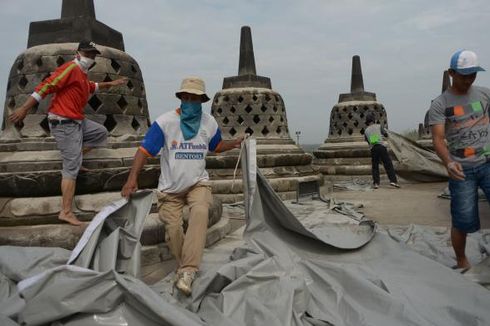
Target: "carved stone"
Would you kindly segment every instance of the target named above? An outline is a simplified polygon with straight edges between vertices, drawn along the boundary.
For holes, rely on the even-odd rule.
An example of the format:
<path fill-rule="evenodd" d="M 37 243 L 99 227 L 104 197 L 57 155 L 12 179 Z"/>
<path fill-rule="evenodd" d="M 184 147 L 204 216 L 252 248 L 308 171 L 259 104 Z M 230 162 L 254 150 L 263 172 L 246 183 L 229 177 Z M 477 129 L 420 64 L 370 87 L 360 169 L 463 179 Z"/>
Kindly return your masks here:
<path fill-rule="evenodd" d="M 89 72 L 89 78 L 99 83 L 127 76 L 128 84 L 105 90 L 101 90 L 90 98 L 85 108 L 86 117 L 104 125 L 109 132 L 108 147 L 94 150 L 84 155 L 83 165 L 91 171 L 78 175 L 74 210 L 80 220 L 90 221 L 103 206 L 120 197 L 119 193 L 126 180 L 137 148 L 150 123 L 144 83 L 142 73 L 136 61 L 124 51 L 122 34 L 95 20 L 93 0 L 63 0 L 62 18 L 58 20 L 31 23 L 28 49 L 17 57 L 10 72 L 6 95 L 2 128 L 0 136 L 0 226 L 0 245 L 60 246 L 71 249 L 81 235 L 81 229 L 60 223 L 57 217 L 60 207 L 61 157 L 50 131 L 46 115 L 50 98 L 41 101 L 25 118 L 22 125 L 14 125 L 6 118 L 27 99 L 34 90 L 35 86 L 59 66 L 73 58 L 79 41 L 83 38 L 95 41 L 101 53 L 96 59 L 96 64 Z M 151 158 L 139 176 L 139 188 L 156 188 L 160 172 L 158 158 Z M 221 219 L 221 202 L 216 200 L 210 212 L 210 223 L 215 224 Z M 155 238 L 155 224 L 144 229 L 152 234 L 152 244 L 164 241 L 163 237 Z"/>
<path fill-rule="evenodd" d="M 271 88 L 271 80 L 267 77 L 257 76 L 250 27 L 246 26 L 241 28 L 240 54 L 238 76 L 224 78 L 223 89 L 215 94 L 212 104 L 211 113 L 216 119 L 222 131 L 223 138 L 228 139 L 247 134 L 257 139 L 257 157 L 258 165 L 269 180 L 275 190 L 285 198 L 294 198 L 298 181 L 309 180 L 315 180 L 323 185 L 323 178 L 311 165 L 312 157 L 295 144 L 289 134 L 285 105 L 281 96 Z M 237 149 L 217 156 L 213 155 L 208 156 L 207 165 L 213 184 L 213 190 L 224 202 L 242 200 L 241 176 L 240 171 L 236 177 L 241 183 L 232 187 L 233 171 L 235 167 L 238 153 Z"/>
<path fill-rule="evenodd" d="M 419 124 L 418 131 L 418 138 L 417 143 L 427 149 L 434 150 L 432 139 L 431 129 L 430 128 L 429 123 L 428 110 L 424 117 L 424 122 Z M 442 88 L 441 93 L 445 92 L 447 88 L 449 88 L 451 84 L 449 74 L 449 73 L 446 69 L 443 73 L 442 84 Z"/>
<path fill-rule="evenodd" d="M 324 143 L 317 149 L 313 153 L 315 157 L 313 164 L 316 167 L 324 174 L 326 178 L 331 180 L 357 178 L 366 179 L 370 178 L 371 171 L 370 154 L 369 148 L 364 139 L 364 132 L 367 126 L 365 121 L 367 114 L 374 114 L 376 122 L 382 125 L 386 128 L 388 127 L 386 112 L 384 106 L 376 100 L 376 94 L 364 90 L 363 78 L 360 60 L 360 56 L 353 56 L 352 63 L 351 92 L 344 94 L 340 94 L 339 101 L 332 109 L 330 117 L 330 126 L 328 136 Z"/>

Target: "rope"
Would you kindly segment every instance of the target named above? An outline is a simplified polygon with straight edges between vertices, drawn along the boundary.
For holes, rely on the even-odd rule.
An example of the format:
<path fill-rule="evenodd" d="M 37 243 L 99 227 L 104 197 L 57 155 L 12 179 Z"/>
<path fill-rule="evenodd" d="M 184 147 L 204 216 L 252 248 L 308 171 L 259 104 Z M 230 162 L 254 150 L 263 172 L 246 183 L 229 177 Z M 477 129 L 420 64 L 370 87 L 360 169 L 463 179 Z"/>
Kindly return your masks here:
<path fill-rule="evenodd" d="M 233 193 L 233 191 L 235 183 L 236 175 L 239 164 L 241 160 L 241 158 L 242 152 L 245 146 L 244 147 L 243 143 L 246 139 L 250 137 L 250 134 L 246 133 L 244 136 L 244 138 L 242 141 L 241 146 L 238 157 L 236 165 L 234 169 L 233 177 L 232 182 L 231 189 L 231 193 Z"/>

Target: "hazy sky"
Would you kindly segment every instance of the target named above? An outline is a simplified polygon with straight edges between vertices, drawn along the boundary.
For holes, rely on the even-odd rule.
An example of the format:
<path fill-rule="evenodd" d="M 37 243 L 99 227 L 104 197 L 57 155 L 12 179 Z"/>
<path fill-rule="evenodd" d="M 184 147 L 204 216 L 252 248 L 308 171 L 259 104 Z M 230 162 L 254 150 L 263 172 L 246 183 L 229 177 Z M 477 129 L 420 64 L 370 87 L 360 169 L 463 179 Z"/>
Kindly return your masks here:
<path fill-rule="evenodd" d="M 478 55 L 482 66 L 490 70 L 490 42 L 489 33 L 490 0 L 304 0 L 300 1 L 284 0 L 188 0 L 184 1 L 154 0 L 95 0 L 97 19 L 123 33 L 127 53 L 137 60 L 142 70 L 152 119 L 178 105 L 174 93 L 184 75 L 198 75 L 205 79 L 210 98 L 221 89 L 223 77 L 237 75 L 238 65 L 240 26 L 251 25 L 254 45 L 257 74 L 271 78 L 273 89 L 281 94 L 285 102 L 292 137 L 297 129 L 302 131 L 301 143 L 322 143 L 327 135 L 331 108 L 337 103 L 339 93 L 350 92 L 351 57 L 360 54 L 366 91 L 375 92 L 378 99 L 386 108 L 390 130 L 401 131 L 416 128 L 422 121 L 431 99 L 440 94 L 443 70 L 447 68 L 451 54 L 459 48 L 473 49 Z M 0 0 L 0 98 L 4 101 L 9 70 L 17 55 L 26 49 L 29 22 L 60 18 L 62 0 Z M 490 72 L 482 72 L 477 78 L 476 84 L 490 87 Z"/>

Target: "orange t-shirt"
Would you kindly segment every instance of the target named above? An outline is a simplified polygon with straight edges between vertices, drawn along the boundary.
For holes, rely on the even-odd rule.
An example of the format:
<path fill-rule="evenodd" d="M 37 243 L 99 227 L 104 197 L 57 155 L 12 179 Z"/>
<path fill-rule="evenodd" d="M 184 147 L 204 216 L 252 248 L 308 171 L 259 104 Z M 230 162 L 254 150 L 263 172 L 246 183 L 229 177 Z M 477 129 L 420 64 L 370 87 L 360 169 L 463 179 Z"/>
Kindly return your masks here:
<path fill-rule="evenodd" d="M 39 101 L 48 95 L 54 93 L 48 112 L 71 119 L 78 120 L 83 120 L 84 116 L 83 111 L 92 93 L 96 91 L 97 87 L 96 83 L 89 81 L 87 75 L 75 61 L 70 61 L 60 66 L 48 77 L 35 88 L 35 92 L 31 95 Z"/>

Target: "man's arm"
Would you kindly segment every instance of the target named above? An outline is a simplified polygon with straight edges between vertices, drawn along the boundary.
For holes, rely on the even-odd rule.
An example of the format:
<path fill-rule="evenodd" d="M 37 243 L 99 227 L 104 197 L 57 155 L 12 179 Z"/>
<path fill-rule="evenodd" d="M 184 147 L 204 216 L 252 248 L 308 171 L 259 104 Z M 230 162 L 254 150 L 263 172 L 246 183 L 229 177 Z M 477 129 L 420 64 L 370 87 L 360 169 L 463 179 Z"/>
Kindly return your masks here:
<path fill-rule="evenodd" d="M 134 193 L 138 188 L 137 180 L 140 172 L 142 168 L 143 168 L 147 161 L 147 155 L 140 149 L 138 149 L 134 157 L 133 163 L 126 183 L 125 184 L 122 189 L 121 194 L 124 198 L 129 198 L 130 194 Z"/>
<path fill-rule="evenodd" d="M 222 140 L 218 145 L 215 151 L 213 152 L 218 153 L 219 153 L 231 150 L 236 148 L 240 148 L 242 140 L 243 142 L 244 137 L 242 136 L 235 139 L 224 141 L 226 140 Z"/>
<path fill-rule="evenodd" d="M 16 123 L 23 121 L 26 116 L 31 108 L 35 106 L 38 103 L 34 97 L 30 96 L 29 97 L 24 103 L 21 107 L 17 108 L 14 112 L 9 115 L 8 119 L 15 124 Z"/>
<path fill-rule="evenodd" d="M 101 89 L 107 89 L 116 86 L 122 85 L 127 83 L 128 79 L 127 77 L 123 77 L 123 78 L 118 79 L 108 82 L 98 82 L 98 88 Z"/>
<path fill-rule="evenodd" d="M 432 136 L 434 148 L 437 154 L 443 162 L 447 170 L 450 177 L 457 180 L 464 180 L 465 176 L 463 172 L 463 169 L 460 163 L 452 161 L 449 155 L 449 152 L 445 140 L 445 128 L 444 124 L 436 124 L 431 127 Z"/>
<path fill-rule="evenodd" d="M 387 138 L 389 137 L 387 130 L 385 129 L 383 125 L 380 125 L 380 131 L 383 136 Z"/>

